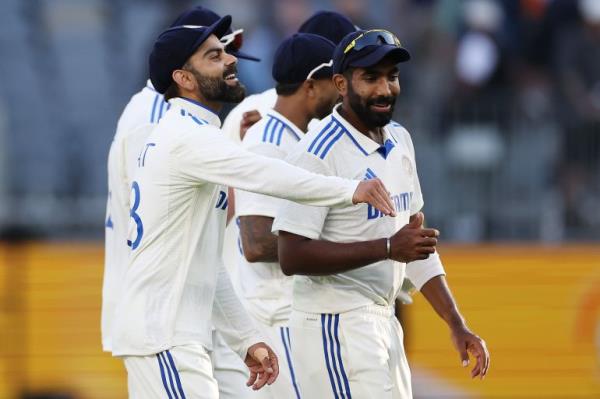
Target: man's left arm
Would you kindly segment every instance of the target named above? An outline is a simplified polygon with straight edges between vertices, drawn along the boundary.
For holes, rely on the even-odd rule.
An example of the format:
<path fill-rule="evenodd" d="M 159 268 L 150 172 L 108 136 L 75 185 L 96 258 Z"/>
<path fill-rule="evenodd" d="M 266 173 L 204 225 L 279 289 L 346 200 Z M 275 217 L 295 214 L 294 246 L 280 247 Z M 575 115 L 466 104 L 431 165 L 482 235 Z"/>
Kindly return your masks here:
<path fill-rule="evenodd" d="M 484 340 L 472 332 L 467 326 L 463 317 L 459 312 L 458 307 L 446 282 L 445 276 L 441 275 L 433 278 L 424 284 L 420 291 L 436 312 L 446 323 L 450 329 L 453 343 L 459 354 L 464 368 L 469 365 L 469 353 L 477 360 L 475 367 L 471 371 L 471 377 L 474 378 L 478 376 L 483 379 L 487 373 L 490 363 L 490 356 Z"/>

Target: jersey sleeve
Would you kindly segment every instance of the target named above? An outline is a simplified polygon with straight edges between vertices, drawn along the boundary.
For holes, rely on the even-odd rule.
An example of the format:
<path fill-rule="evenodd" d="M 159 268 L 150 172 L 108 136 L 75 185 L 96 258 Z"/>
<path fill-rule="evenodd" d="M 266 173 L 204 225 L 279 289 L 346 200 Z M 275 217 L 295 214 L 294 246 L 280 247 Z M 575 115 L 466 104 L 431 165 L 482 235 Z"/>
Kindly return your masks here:
<path fill-rule="evenodd" d="M 329 211 L 329 207 L 318 207 L 299 204 L 289 201 L 285 201 L 283 205 L 280 207 L 273 224 L 272 229 L 273 233 L 278 234 L 281 230 L 306 237 L 310 239 L 319 239 L 326 218 Z M 329 167 L 323 162 L 305 151 L 298 151 L 288 156 L 288 162 L 301 167 L 309 171 L 330 176 L 332 173 Z"/>
<path fill-rule="evenodd" d="M 237 216 L 248 216 L 252 215 L 259 216 L 264 216 L 274 218 L 279 208 L 285 202 L 282 199 L 266 195 L 254 193 L 243 190 L 235 190 L 235 212 Z M 254 142 L 247 145 L 244 141 L 243 146 L 249 151 L 264 156 L 277 159 L 284 159 L 286 155 L 285 151 L 280 147 L 270 143 Z M 278 173 L 274 169 L 271 173 Z"/>
<path fill-rule="evenodd" d="M 243 359 L 245 359 L 248 348 L 252 345 L 258 342 L 265 341 L 259 334 L 240 301 L 236 295 L 228 273 L 223 265 L 220 265 L 218 271 L 214 302 L 213 307 L 213 322 L 215 327 L 223 337 L 229 347 Z"/>
<path fill-rule="evenodd" d="M 429 256 L 427 259 L 410 262 L 406 264 L 406 276 L 417 289 L 419 290 L 431 279 L 437 276 L 444 275 L 446 274 L 439 255 L 437 251 Z"/>
<path fill-rule="evenodd" d="M 223 136 L 217 128 L 210 126 L 203 126 L 201 132 L 196 128 L 179 136 L 179 141 L 172 150 L 177 161 L 176 177 L 182 183 L 194 185 L 204 182 L 219 184 L 256 193 L 263 194 L 319 206 L 330 206 L 352 204 L 352 198 L 359 182 L 331 176 L 321 176 L 291 165 L 281 160 L 254 154 L 242 148 Z"/>

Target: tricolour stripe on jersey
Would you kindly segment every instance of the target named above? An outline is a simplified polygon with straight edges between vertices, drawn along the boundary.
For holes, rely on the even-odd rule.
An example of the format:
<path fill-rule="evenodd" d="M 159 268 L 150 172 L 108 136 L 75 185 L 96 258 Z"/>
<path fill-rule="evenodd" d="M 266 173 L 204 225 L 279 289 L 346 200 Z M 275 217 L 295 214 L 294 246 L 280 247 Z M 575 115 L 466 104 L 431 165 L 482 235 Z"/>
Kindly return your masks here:
<path fill-rule="evenodd" d="M 270 135 L 269 140 L 270 143 L 274 143 L 274 139 L 276 132 L 280 127 L 280 125 L 282 129 L 283 127 L 282 125 L 278 120 L 272 127 L 270 131 Z"/>
<path fill-rule="evenodd" d="M 274 141 L 270 141 L 278 146 L 282 143 L 281 142 L 282 136 L 285 131 L 289 132 L 296 141 L 300 141 L 300 138 L 295 132 L 292 127 L 290 127 L 287 123 L 273 115 L 268 115 L 268 117 L 277 121 L 281 126 L 277 132 L 276 136 L 275 134 L 276 144 Z"/>
<path fill-rule="evenodd" d="M 160 94 L 156 94 L 154 99 L 151 114 L 150 119 L 150 123 L 154 123 L 155 121 L 155 117 L 157 105 L 160 97 L 161 97 Z"/>
<path fill-rule="evenodd" d="M 331 140 L 327 146 L 323 151 L 320 156 L 321 159 L 324 159 L 327 154 L 331 148 L 346 132 L 346 131 L 342 126 L 341 129 L 339 133 Z"/>
<path fill-rule="evenodd" d="M 367 168 L 367 170 L 365 174 L 365 180 L 367 180 L 372 179 L 377 177 L 375 173 L 369 168 Z"/>
<path fill-rule="evenodd" d="M 264 129 L 263 134 L 262 140 L 263 142 L 267 142 L 267 137 L 268 137 L 270 132 L 270 128 L 274 121 L 274 118 L 270 118 L 267 123 Z"/>
<path fill-rule="evenodd" d="M 187 115 L 190 116 L 193 121 L 199 125 L 207 125 L 208 123 L 208 122 L 202 119 L 200 119 L 190 114 Z"/>
<path fill-rule="evenodd" d="M 323 135 L 330 130 L 331 127 L 333 123 L 333 118 L 319 133 L 312 142 L 309 147 L 307 151 L 312 152 L 315 146 L 320 140 Z"/>
<path fill-rule="evenodd" d="M 157 354 L 156 356 L 159 364 L 162 382 L 165 389 L 167 393 L 169 399 L 173 399 L 173 396 L 172 396 L 167 383 L 165 373 L 165 366 L 163 366 L 162 358 L 159 356 L 162 354 Z"/>
<path fill-rule="evenodd" d="M 169 351 L 167 350 L 166 352 L 169 362 L 175 376 L 176 381 L 178 389 L 181 399 L 186 399 L 182 386 L 179 374 L 176 367 L 173 359 Z"/>
<path fill-rule="evenodd" d="M 291 379 L 297 399 L 301 399 L 301 397 L 297 386 L 291 355 L 290 357 L 291 345 L 289 335 L 289 327 L 280 327 L 280 333 L 283 345 L 284 345 L 286 357 L 288 364 L 290 372 Z"/>
<path fill-rule="evenodd" d="M 319 156 L 319 153 L 325 144 L 327 142 L 334 137 L 335 133 L 339 130 L 340 130 L 340 126 L 336 124 L 333 124 L 331 129 L 321 138 L 319 142 L 315 147 L 315 148 L 312 152 L 314 155 Z"/>
<path fill-rule="evenodd" d="M 164 354 L 164 352 L 160 353 L 159 354 L 164 364 L 167 371 L 167 374 L 172 394 L 175 399 L 179 399 L 175 386 L 174 381 L 174 377 L 171 369 Z"/>
<path fill-rule="evenodd" d="M 286 128 L 286 125 L 282 122 L 280 122 L 280 127 L 275 135 L 275 139 L 271 142 L 275 144 L 278 146 L 280 145 L 281 139 L 283 133 Z"/>

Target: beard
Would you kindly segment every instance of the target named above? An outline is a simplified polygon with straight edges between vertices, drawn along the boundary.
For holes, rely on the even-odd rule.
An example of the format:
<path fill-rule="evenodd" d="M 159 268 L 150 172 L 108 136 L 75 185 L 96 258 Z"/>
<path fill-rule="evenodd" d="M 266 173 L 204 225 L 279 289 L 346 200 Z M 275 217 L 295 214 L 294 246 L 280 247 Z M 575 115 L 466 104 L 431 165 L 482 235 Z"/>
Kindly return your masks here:
<path fill-rule="evenodd" d="M 379 97 L 365 99 L 359 96 L 354 90 L 351 83 L 348 87 L 348 96 L 349 104 L 352 109 L 364 124 L 371 128 L 376 128 L 385 126 L 391 121 L 395 105 L 396 97 L 392 96 L 377 96 Z M 390 105 L 390 112 L 376 112 L 371 110 L 370 106 L 376 104 Z"/>
<path fill-rule="evenodd" d="M 315 112 L 315 118 L 320 120 L 324 118 L 328 115 L 331 114 L 333 108 L 338 102 L 337 98 L 336 101 L 332 103 L 330 100 L 324 100 L 320 103 L 317 106 Z"/>
<path fill-rule="evenodd" d="M 188 70 L 194 75 L 198 84 L 199 93 L 201 97 L 209 101 L 235 103 L 239 103 L 245 98 L 246 92 L 245 86 L 238 81 L 235 86 L 228 85 L 225 80 L 225 76 L 233 73 L 237 75 L 237 69 L 234 65 L 226 69 L 221 77 L 213 77 L 204 75 L 192 67 Z"/>

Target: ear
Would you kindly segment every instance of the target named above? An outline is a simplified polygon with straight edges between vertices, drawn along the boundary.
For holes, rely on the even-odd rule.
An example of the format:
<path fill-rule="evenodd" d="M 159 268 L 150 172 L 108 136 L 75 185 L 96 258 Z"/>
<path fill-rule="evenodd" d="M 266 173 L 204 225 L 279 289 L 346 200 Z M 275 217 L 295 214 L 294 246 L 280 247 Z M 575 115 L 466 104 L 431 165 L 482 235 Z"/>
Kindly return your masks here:
<path fill-rule="evenodd" d="M 314 79 L 308 79 L 303 82 L 302 89 L 303 90 L 305 91 L 307 98 L 311 98 L 316 97 L 316 93 L 315 91 L 316 87 L 315 83 L 316 83 Z"/>
<path fill-rule="evenodd" d="M 341 96 L 344 97 L 347 95 L 348 87 L 348 82 L 345 76 L 341 74 L 334 74 L 332 78 L 334 85 L 338 91 Z"/>
<path fill-rule="evenodd" d="M 172 72 L 172 78 L 175 83 L 182 88 L 189 91 L 193 91 L 195 88 L 195 84 L 196 84 L 195 80 L 190 73 L 182 69 L 178 69 Z"/>

